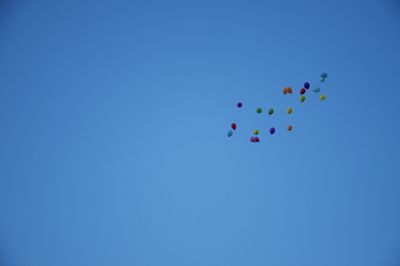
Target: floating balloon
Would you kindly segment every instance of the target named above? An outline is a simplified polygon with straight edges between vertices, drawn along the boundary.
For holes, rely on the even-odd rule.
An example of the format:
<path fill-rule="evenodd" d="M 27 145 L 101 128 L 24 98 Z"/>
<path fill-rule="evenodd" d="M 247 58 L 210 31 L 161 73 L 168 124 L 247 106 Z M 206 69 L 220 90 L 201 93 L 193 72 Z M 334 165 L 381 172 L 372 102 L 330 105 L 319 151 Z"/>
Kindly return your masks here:
<path fill-rule="evenodd" d="M 320 92 L 320 88 L 319 87 L 315 87 L 313 90 L 314 92 L 319 93 Z"/>
<path fill-rule="evenodd" d="M 256 110 L 256 112 L 260 114 L 261 112 L 262 114 L 262 108 L 258 107 Z"/>
<path fill-rule="evenodd" d="M 307 89 L 311 88 L 310 87 L 310 83 L 309 82 L 305 82 L 304 84 L 304 88 Z"/>
<path fill-rule="evenodd" d="M 321 78 L 326 79 L 328 76 L 328 74 L 326 73 L 322 73 L 320 76 Z"/>
<path fill-rule="evenodd" d="M 293 127 L 290 125 L 288 125 L 287 129 L 288 131 L 292 131 Z"/>
<path fill-rule="evenodd" d="M 228 130 L 227 135 L 229 137 L 231 137 L 233 135 L 233 131 L 232 130 Z"/>
<path fill-rule="evenodd" d="M 260 141 L 259 137 L 253 136 L 250 138 L 251 143 L 252 142 L 259 142 Z"/>
<path fill-rule="evenodd" d="M 290 87 L 285 87 L 283 90 L 283 92 L 285 95 L 288 94 L 292 94 L 292 88 Z"/>
<path fill-rule="evenodd" d="M 301 88 L 300 91 L 301 96 L 302 95 L 305 94 L 306 90 L 305 88 Z"/>
<path fill-rule="evenodd" d="M 290 114 L 291 114 L 293 110 L 290 106 L 287 110 L 287 113 Z"/>
<path fill-rule="evenodd" d="M 324 94 L 320 95 L 320 98 L 323 102 L 326 98 L 326 95 L 322 95 Z"/>
<path fill-rule="evenodd" d="M 259 130 L 258 129 L 254 129 L 253 132 L 254 135 L 258 135 L 259 134 Z"/>
<path fill-rule="evenodd" d="M 271 135 L 275 133 L 275 128 L 273 127 L 271 127 L 269 131 Z"/>
<path fill-rule="evenodd" d="M 237 126 L 236 123 L 232 123 L 231 126 L 232 129 L 235 130 L 236 130 Z"/>
<path fill-rule="evenodd" d="M 268 111 L 268 114 L 271 115 L 274 113 L 274 109 L 272 108 L 271 107 Z"/>
<path fill-rule="evenodd" d="M 303 95 L 300 96 L 300 101 L 303 102 L 305 101 L 305 96 Z"/>
<path fill-rule="evenodd" d="M 237 105 L 238 108 L 241 108 L 243 106 L 242 102 L 238 102 Z"/>

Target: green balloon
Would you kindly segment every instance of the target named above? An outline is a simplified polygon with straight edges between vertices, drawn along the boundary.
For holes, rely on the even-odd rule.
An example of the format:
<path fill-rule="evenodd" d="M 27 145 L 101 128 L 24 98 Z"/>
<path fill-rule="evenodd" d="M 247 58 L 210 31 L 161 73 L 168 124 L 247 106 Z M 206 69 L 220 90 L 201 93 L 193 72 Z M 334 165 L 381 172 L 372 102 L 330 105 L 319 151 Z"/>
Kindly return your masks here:
<path fill-rule="evenodd" d="M 254 129 L 253 132 L 254 135 L 258 135 L 259 134 L 259 130 L 258 129 Z"/>
<path fill-rule="evenodd" d="M 305 96 L 303 95 L 301 95 L 300 100 L 302 102 L 306 101 L 305 100 Z"/>
<path fill-rule="evenodd" d="M 274 113 L 274 109 L 272 108 L 271 107 L 268 111 L 268 114 L 271 115 Z"/>
<path fill-rule="evenodd" d="M 257 113 L 262 113 L 262 108 L 258 107 L 256 110 Z"/>

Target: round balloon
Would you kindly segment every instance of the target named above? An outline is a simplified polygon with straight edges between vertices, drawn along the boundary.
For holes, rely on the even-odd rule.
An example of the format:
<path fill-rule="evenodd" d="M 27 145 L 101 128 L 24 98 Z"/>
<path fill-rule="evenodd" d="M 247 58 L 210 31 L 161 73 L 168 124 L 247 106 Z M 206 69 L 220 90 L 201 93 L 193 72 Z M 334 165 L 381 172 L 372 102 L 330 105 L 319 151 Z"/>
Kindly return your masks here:
<path fill-rule="evenodd" d="M 287 113 L 290 114 L 291 114 L 293 110 L 290 106 L 287 110 Z"/>
<path fill-rule="evenodd" d="M 321 78 L 325 79 L 329 76 L 328 75 L 327 73 L 323 73 L 319 76 L 321 76 Z"/>
<path fill-rule="evenodd" d="M 259 130 L 258 129 L 254 129 L 253 132 L 254 135 L 258 135 L 259 134 Z"/>
<path fill-rule="evenodd" d="M 271 127 L 269 131 L 271 135 L 275 133 L 275 128 L 273 127 Z"/>
<path fill-rule="evenodd" d="M 305 96 L 303 95 L 300 96 L 300 101 L 303 102 L 305 101 Z"/>
<path fill-rule="evenodd" d="M 228 130 L 227 135 L 229 137 L 231 137 L 233 135 L 233 131 L 232 130 Z"/>
<path fill-rule="evenodd" d="M 285 87 L 284 89 L 283 87 L 283 92 L 285 95 L 288 94 L 292 94 L 292 88 L 290 87 Z"/>
<path fill-rule="evenodd" d="M 320 88 L 319 87 L 315 87 L 313 90 L 314 92 L 319 93 L 320 92 Z"/>
<path fill-rule="evenodd" d="M 238 102 L 237 105 L 238 108 L 241 108 L 243 106 L 242 102 Z"/>
<path fill-rule="evenodd" d="M 322 95 L 324 94 L 320 95 L 320 98 L 323 102 L 326 98 L 326 95 Z"/>
<path fill-rule="evenodd" d="M 288 131 L 292 131 L 293 127 L 290 125 L 288 125 L 287 129 Z"/>
<path fill-rule="evenodd" d="M 306 90 L 305 88 L 301 88 L 300 91 L 301 96 L 302 95 L 305 94 Z"/>
<path fill-rule="evenodd" d="M 256 110 L 257 113 L 262 113 L 262 108 L 258 107 Z"/>
<path fill-rule="evenodd" d="M 236 123 L 232 123 L 231 126 L 232 129 L 235 130 L 236 130 L 237 126 Z"/>
<path fill-rule="evenodd" d="M 250 141 L 253 142 L 258 142 L 261 140 L 257 137 L 255 136 L 251 136 L 253 137 L 250 137 Z"/>
<path fill-rule="evenodd" d="M 304 84 L 304 88 L 307 89 L 311 88 L 310 87 L 310 83 L 309 82 L 305 82 Z"/>
<path fill-rule="evenodd" d="M 271 107 L 268 111 L 268 114 L 271 115 L 274 113 L 274 109 L 272 108 Z"/>

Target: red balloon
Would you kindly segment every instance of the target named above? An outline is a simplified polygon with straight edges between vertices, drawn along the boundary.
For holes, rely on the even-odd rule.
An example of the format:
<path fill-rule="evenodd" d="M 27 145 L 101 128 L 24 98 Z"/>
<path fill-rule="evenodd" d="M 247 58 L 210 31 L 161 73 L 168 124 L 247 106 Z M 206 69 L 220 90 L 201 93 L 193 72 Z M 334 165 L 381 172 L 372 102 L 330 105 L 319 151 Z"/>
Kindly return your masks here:
<path fill-rule="evenodd" d="M 305 88 L 301 88 L 300 90 L 300 94 L 303 95 L 306 91 L 306 89 Z"/>
<path fill-rule="evenodd" d="M 236 130 L 237 126 L 236 123 L 232 123 L 231 126 L 232 129 L 235 130 Z"/>

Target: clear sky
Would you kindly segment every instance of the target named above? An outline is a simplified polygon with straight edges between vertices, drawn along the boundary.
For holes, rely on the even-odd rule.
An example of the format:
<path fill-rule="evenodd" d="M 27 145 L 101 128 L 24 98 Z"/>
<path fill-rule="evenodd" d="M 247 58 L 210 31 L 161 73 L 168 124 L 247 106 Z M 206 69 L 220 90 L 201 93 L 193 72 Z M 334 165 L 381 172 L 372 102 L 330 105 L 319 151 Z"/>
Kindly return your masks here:
<path fill-rule="evenodd" d="M 277 1 L 213 0 L 189 1 L 80 1 L 18 1 L 4 0 L 0 6 L 0 265 L 21 266 L 133 266 L 303 266 L 397 266 L 400 262 L 400 161 L 399 151 L 400 3 L 394 0 Z M 281 94 L 283 86 L 293 86 L 297 90 L 305 80 L 314 84 L 321 72 L 330 74 L 323 89 L 328 99 L 322 103 L 316 94 L 308 93 L 306 102 L 300 106 L 297 94 L 292 101 Z M 273 117 L 257 116 L 254 110 L 258 106 L 273 106 L 277 109 Z M 261 128 L 261 143 L 249 143 L 248 138 L 253 127 Z M 231 121 L 238 122 L 238 133 L 228 140 L 226 133 Z M 294 112 L 290 120 L 284 111 L 288 104 L 294 105 Z M 267 135 L 266 128 L 272 125 L 278 127 L 275 136 Z M 240 113 L 234 106 L 239 99 L 246 104 Z M 290 134 L 283 129 L 289 121 L 295 129 Z"/>

